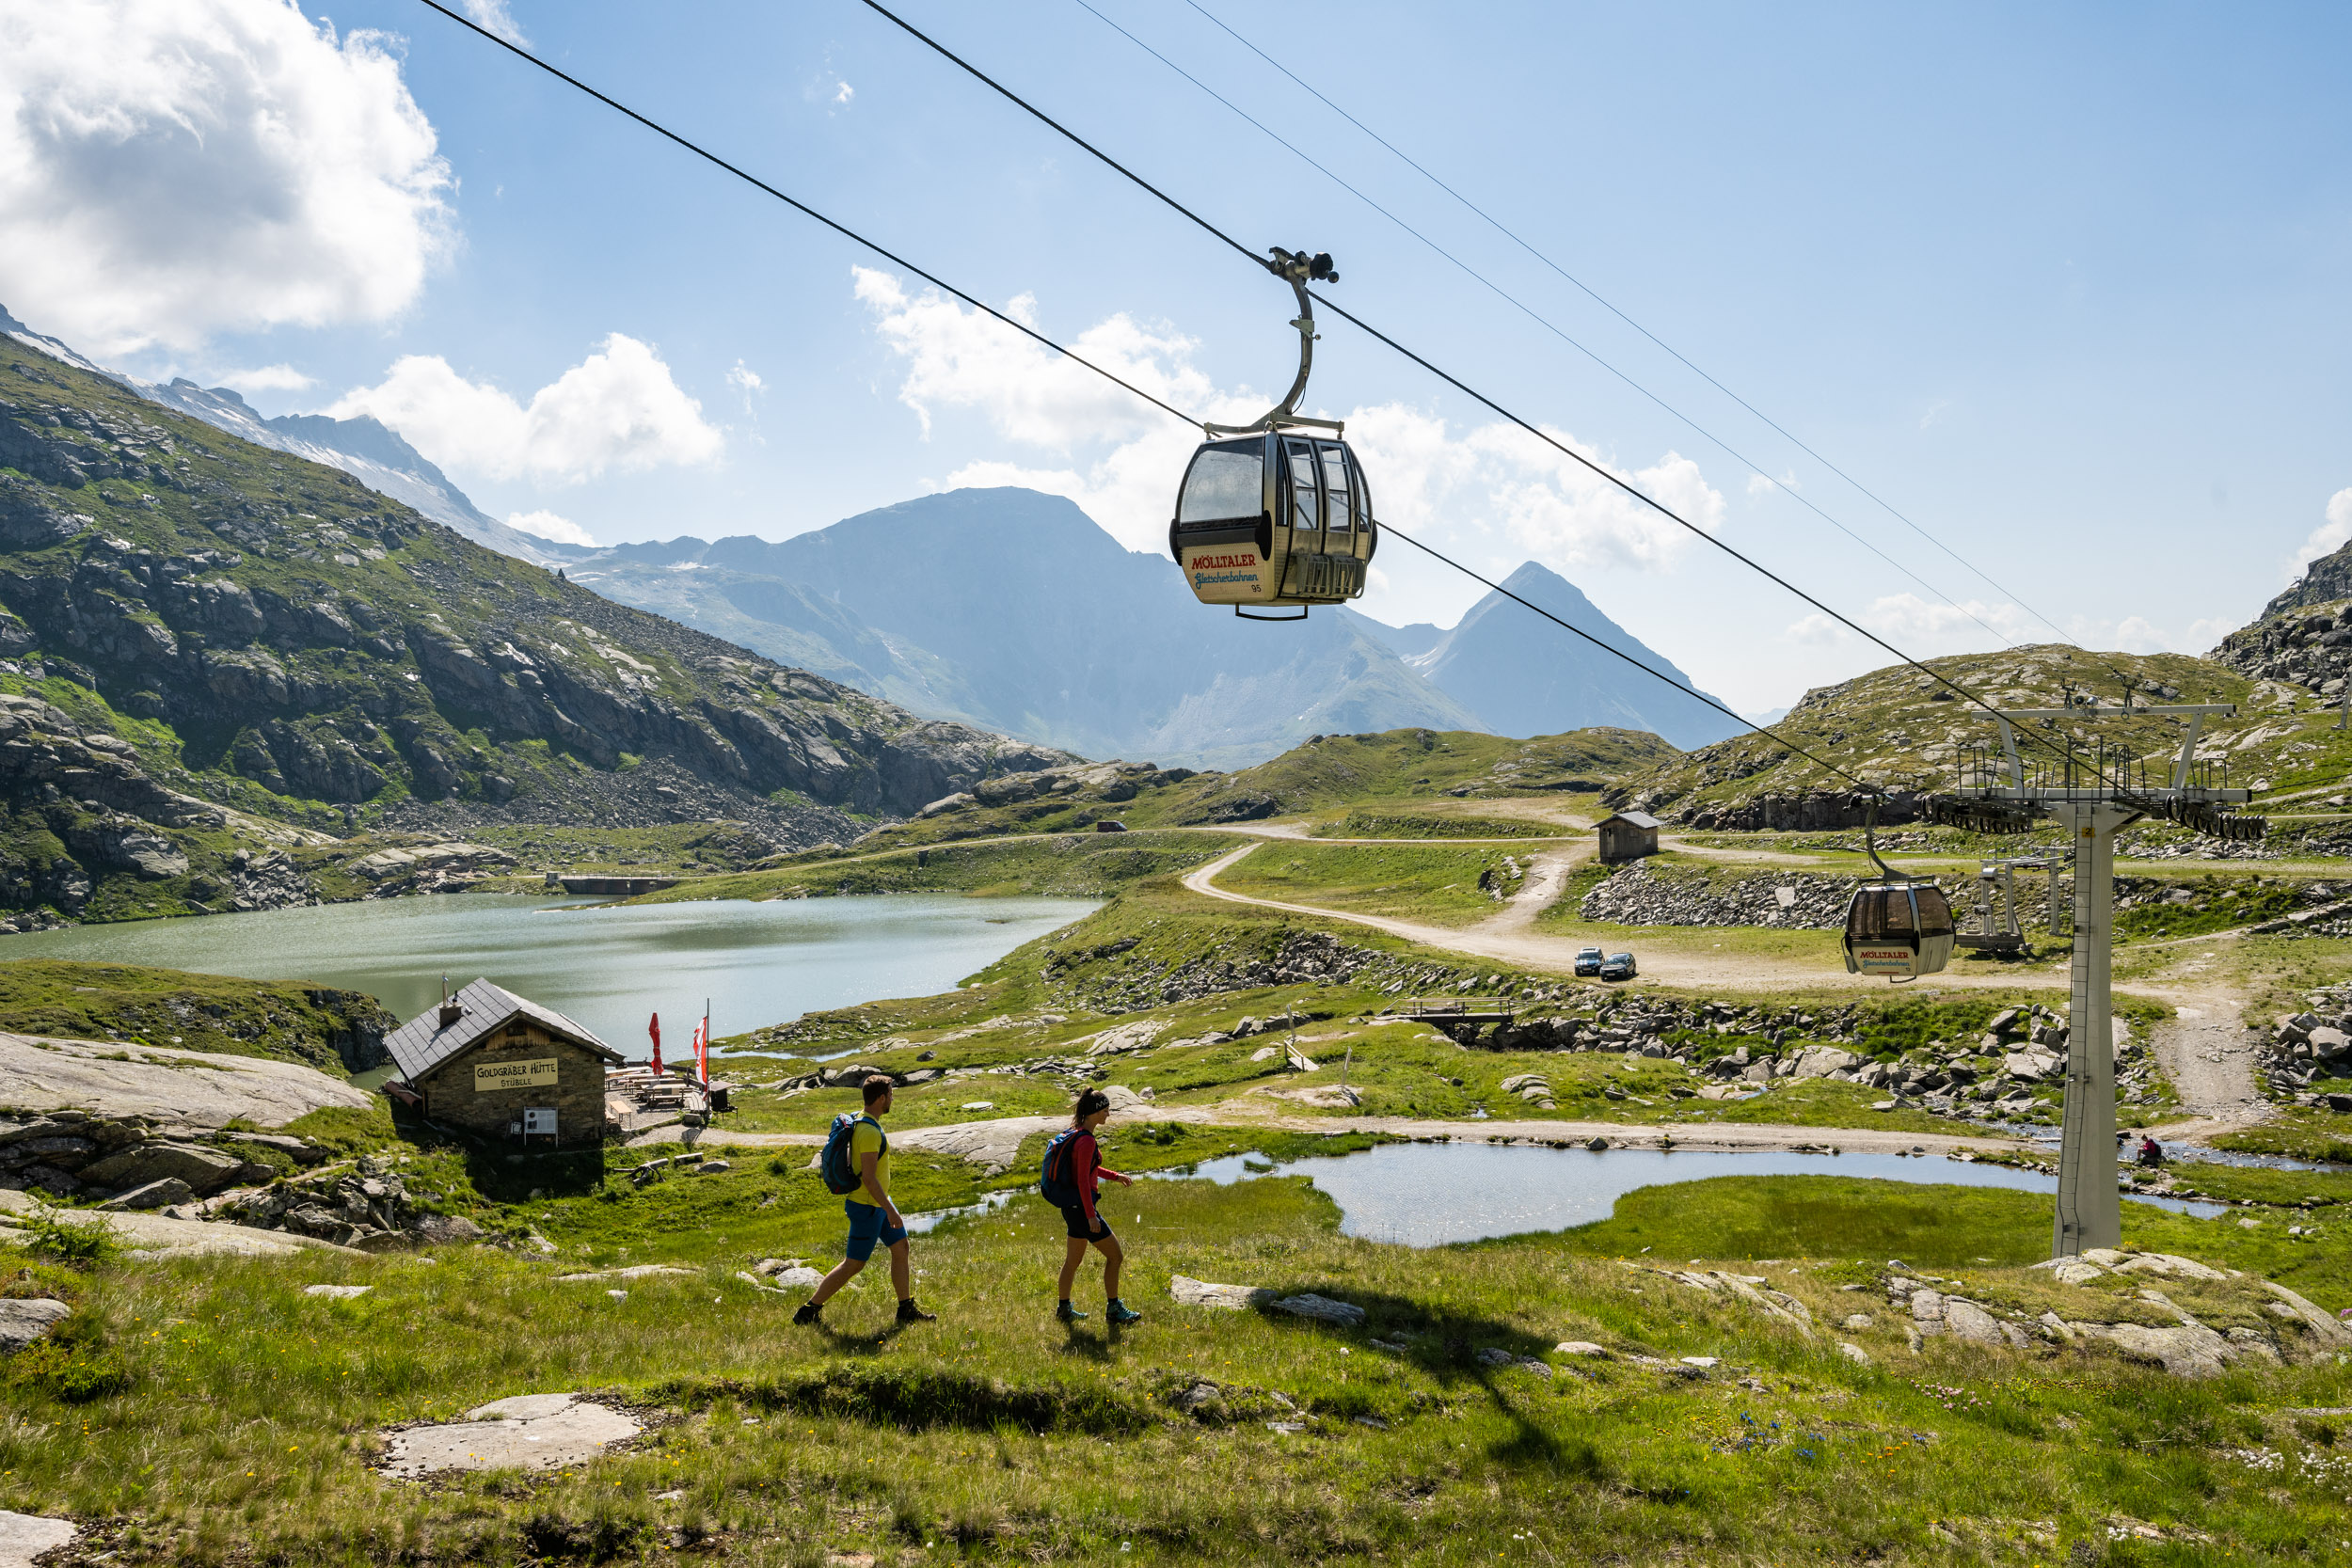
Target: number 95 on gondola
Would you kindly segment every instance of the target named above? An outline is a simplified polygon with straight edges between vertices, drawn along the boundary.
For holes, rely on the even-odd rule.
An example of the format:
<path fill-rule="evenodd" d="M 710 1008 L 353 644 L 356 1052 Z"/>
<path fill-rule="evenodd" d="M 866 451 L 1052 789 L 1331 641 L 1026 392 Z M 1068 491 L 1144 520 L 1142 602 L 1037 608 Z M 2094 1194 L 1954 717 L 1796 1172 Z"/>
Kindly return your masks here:
<path fill-rule="evenodd" d="M 1300 619 L 1311 604 L 1342 604 L 1362 594 L 1378 533 L 1361 467 L 1343 441 L 1279 432 L 1207 441 L 1198 449 L 1185 473 L 1169 535 L 1169 548 L 1200 603 L 1231 606 L 1246 617 L 1254 609 L 1296 608 L 1300 614 L 1264 619 Z"/>

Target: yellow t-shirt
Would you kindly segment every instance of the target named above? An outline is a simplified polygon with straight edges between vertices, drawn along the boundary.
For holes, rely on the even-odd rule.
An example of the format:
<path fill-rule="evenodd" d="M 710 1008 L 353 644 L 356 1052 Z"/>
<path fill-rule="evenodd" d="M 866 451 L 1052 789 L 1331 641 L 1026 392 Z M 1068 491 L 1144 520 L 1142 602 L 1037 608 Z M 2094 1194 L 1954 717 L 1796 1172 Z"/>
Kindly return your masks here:
<path fill-rule="evenodd" d="M 875 1169 L 875 1183 L 886 1196 L 888 1189 L 889 1156 L 882 1129 L 872 1121 L 861 1120 L 853 1125 L 849 1151 L 851 1172 L 863 1175 L 863 1158 L 869 1153 L 878 1155 Z M 848 1201 L 878 1208 L 865 1185 L 861 1185 L 846 1196 Z"/>

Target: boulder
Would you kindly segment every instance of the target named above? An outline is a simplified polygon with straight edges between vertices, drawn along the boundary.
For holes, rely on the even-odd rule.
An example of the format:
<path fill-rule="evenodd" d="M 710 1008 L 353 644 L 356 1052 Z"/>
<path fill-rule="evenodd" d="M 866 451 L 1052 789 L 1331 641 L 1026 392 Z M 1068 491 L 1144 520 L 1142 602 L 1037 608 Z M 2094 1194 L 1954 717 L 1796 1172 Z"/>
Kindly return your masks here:
<path fill-rule="evenodd" d="M 1849 1342 L 1839 1341 L 1836 1344 L 1838 1352 L 1851 1361 L 1859 1365 L 1866 1366 L 1870 1365 L 1870 1358 L 1862 1349 Z"/>
<path fill-rule="evenodd" d="M 548 1469 L 577 1465 L 597 1456 L 608 1444 L 637 1435 L 644 1428 L 636 1418 L 570 1393 L 513 1397 L 471 1410 L 466 1422 L 414 1427 L 388 1433 L 383 1472 L 398 1477 L 414 1478 L 448 1471 L 513 1468 Z"/>
<path fill-rule="evenodd" d="M 180 1180 L 199 1196 L 208 1196 L 230 1184 L 244 1168 L 245 1162 L 233 1155 L 204 1146 L 157 1139 L 134 1146 L 92 1163 L 79 1173 L 86 1183 L 107 1187 L 138 1188 L 169 1179 Z"/>
<path fill-rule="evenodd" d="M 1587 1341 L 1571 1341 L 1559 1342 L 1555 1347 L 1555 1353 L 1597 1359 L 1611 1359 L 1611 1353 L 1598 1344 Z"/>
<path fill-rule="evenodd" d="M 1170 1294 L 1179 1304 L 1235 1310 L 1243 1310 L 1271 1303 L 1274 1299 L 1274 1291 L 1261 1288 L 1206 1282 L 1178 1275 L 1171 1276 L 1169 1285 Z"/>
<path fill-rule="evenodd" d="M 177 1177 L 167 1177 L 133 1189 L 99 1206 L 102 1210 L 119 1211 L 161 1209 L 193 1201 L 198 1196 L 186 1181 Z"/>
<path fill-rule="evenodd" d="M 2335 1060 L 2352 1050 L 2352 1036 L 2348 1036 L 2344 1030 L 2328 1026 L 2323 1026 L 2310 1031 L 2308 1041 L 2315 1056 L 2325 1060 Z"/>
<path fill-rule="evenodd" d="M 29 1568 L 39 1556 L 71 1544 L 79 1533 L 77 1526 L 62 1518 L 31 1515 L 0 1510 L 0 1568 Z"/>
<path fill-rule="evenodd" d="M 1367 1319 L 1365 1308 L 1309 1292 L 1272 1301 L 1271 1305 L 1279 1310 L 1344 1327 L 1360 1326 Z"/>
<path fill-rule="evenodd" d="M 2074 1323 L 2067 1325 L 2076 1333 L 2108 1340 L 2134 1357 L 2159 1362 L 2167 1372 L 2176 1376 L 2201 1378 L 2218 1375 L 2237 1354 L 2236 1348 L 2213 1329 L 2191 1322 L 2166 1328 L 2126 1323 L 2114 1324 Z"/>
<path fill-rule="evenodd" d="M 321 1284 L 306 1286 L 301 1292 L 307 1296 L 335 1299 L 353 1299 L 364 1295 L 373 1290 L 373 1286 L 349 1284 Z"/>
<path fill-rule="evenodd" d="M 2225 1273 L 2189 1259 L 2172 1255 L 2155 1254 L 2138 1254 L 2124 1259 L 2114 1265 L 2115 1272 L 2121 1274 L 2153 1274 L 2158 1275 L 2218 1281 L 2231 1277 Z"/>
<path fill-rule="evenodd" d="M 71 1314 L 71 1307 L 63 1302 L 45 1298 L 20 1299 L 0 1298 L 0 1354 L 12 1354 L 45 1336 L 56 1323 Z"/>

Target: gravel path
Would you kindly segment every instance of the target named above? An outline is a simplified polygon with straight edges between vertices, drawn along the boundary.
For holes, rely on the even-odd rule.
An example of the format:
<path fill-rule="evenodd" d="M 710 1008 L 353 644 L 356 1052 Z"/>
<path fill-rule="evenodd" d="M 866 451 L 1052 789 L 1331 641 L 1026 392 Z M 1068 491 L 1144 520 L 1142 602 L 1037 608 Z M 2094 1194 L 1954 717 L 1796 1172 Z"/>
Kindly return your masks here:
<path fill-rule="evenodd" d="M 2236 999 L 2212 992 L 2201 992 L 2176 1002 L 2177 1017 L 2155 1027 L 2152 1042 L 2161 1067 L 2189 1114 L 2239 1126 L 2261 1118 L 2268 1105 L 2257 1090 L 2252 1045 Z"/>

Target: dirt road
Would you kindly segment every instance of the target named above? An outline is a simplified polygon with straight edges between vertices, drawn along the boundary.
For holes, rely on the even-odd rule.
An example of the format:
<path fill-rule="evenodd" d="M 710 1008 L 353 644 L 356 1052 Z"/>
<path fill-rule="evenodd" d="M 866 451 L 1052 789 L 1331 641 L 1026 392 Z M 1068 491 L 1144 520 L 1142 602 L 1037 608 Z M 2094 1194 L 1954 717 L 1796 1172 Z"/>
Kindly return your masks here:
<path fill-rule="evenodd" d="M 1624 942 L 1622 933 L 1539 932 L 1532 929 L 1536 909 L 1530 908 L 1522 924 L 1505 927 L 1499 919 L 1461 929 L 1249 896 L 1216 886 L 1216 877 L 1257 847 L 1253 843 L 1229 852 L 1184 876 L 1182 885 L 1202 896 L 1369 927 L 1420 944 L 1546 972 L 1572 974 L 1574 953 L 1580 946 Z M 1657 952 L 1640 957 L 1641 979 L 1664 985 L 1717 991 L 1878 985 L 1845 974 L 1833 934 L 1821 932 L 1820 958 L 1780 958 L 1752 954 Z M 1972 989 L 2064 988 L 2064 964 L 2055 969 L 2010 970 L 1989 975 L 1943 973 L 1916 993 Z"/>

